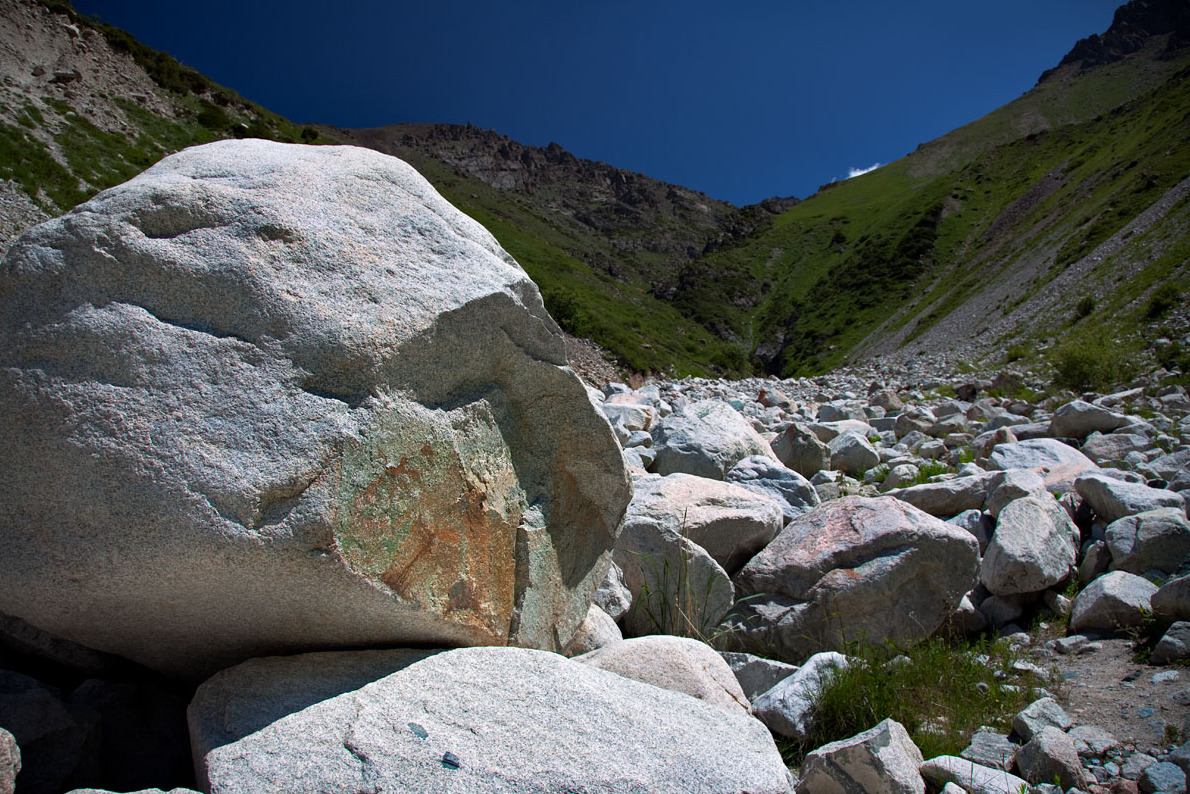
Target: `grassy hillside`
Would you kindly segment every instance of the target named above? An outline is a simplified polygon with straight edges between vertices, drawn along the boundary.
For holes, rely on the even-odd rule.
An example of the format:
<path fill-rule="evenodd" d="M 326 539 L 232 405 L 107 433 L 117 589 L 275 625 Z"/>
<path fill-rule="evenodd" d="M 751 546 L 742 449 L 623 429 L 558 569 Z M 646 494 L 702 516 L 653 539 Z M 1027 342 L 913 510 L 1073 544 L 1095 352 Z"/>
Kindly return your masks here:
<path fill-rule="evenodd" d="M 987 291 L 990 283 L 1029 262 L 1027 279 L 1015 284 L 1015 295 L 995 309 L 1004 316 L 1114 234 L 1190 174 L 1190 98 L 1187 94 L 1190 58 L 1186 53 L 1161 61 L 1146 54 L 1079 75 L 1060 73 L 1013 103 L 875 172 L 829 187 L 784 213 L 769 229 L 735 250 L 713 254 L 692 264 L 678 306 L 708 326 L 728 324 L 752 345 L 749 351 L 758 367 L 786 375 L 818 372 L 841 363 L 880 325 L 883 333 L 910 342 Z M 737 313 L 718 287 L 726 282 L 750 293 L 737 303 L 755 302 L 756 309 Z M 1140 86 L 1146 89 L 1136 98 L 1116 104 Z M 963 325 L 974 336 L 981 329 Z"/>

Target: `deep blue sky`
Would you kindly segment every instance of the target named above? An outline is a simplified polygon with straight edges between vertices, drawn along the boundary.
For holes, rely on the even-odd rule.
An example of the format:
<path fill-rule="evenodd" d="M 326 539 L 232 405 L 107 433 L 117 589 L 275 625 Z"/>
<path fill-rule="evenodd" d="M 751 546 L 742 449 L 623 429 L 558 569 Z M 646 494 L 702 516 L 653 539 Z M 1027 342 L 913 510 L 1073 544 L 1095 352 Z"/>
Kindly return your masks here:
<path fill-rule="evenodd" d="M 603 0 L 599 2 L 385 0 L 205 0 L 196 3 L 153 0 L 73 0 L 76 9 L 128 30 L 143 41 L 292 120 L 358 127 L 404 122 L 470 122 L 534 146 L 556 141 L 575 154 L 704 191 L 740 205 L 775 195 L 808 196 L 821 184 L 848 175 L 849 171 L 897 159 L 924 142 L 986 114 L 1031 88 L 1042 71 L 1056 64 L 1078 39 L 1108 29 L 1117 0 L 942 0 L 809 2 L 805 0 Z"/>

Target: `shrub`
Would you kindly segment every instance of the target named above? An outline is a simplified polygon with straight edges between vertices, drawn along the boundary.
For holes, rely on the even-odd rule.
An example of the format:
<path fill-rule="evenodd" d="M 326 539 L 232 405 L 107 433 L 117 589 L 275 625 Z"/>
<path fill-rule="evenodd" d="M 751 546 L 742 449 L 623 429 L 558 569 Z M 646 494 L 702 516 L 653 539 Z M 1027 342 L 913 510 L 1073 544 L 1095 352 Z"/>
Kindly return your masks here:
<path fill-rule="evenodd" d="M 1123 346 L 1115 342 L 1088 336 L 1068 340 L 1059 347 L 1055 355 L 1055 383 L 1060 387 L 1078 391 L 1106 391 L 1115 385 L 1130 378 L 1135 367 Z"/>
<path fill-rule="evenodd" d="M 1155 289 L 1148 301 L 1145 312 L 1145 318 L 1152 320 L 1162 317 L 1181 302 L 1181 291 L 1173 284 L 1165 283 Z"/>
<path fill-rule="evenodd" d="M 888 717 L 902 724 L 927 759 L 942 754 L 958 755 L 975 731 L 984 725 L 1009 733 L 1013 716 L 1034 699 L 1033 687 L 1045 684 L 1030 673 L 1020 676 L 1011 670 L 1017 656 L 1005 641 L 982 641 L 976 645 L 958 644 L 935 637 L 901 653 L 894 647 L 862 646 L 850 649 L 847 655 L 855 660 L 849 667 L 834 672 L 830 681 L 816 699 L 810 732 L 805 742 L 786 743 L 782 748 L 787 763 L 800 764 L 806 753 L 829 742 L 841 740 L 871 728 Z"/>
<path fill-rule="evenodd" d="M 1095 307 L 1095 300 L 1090 296 L 1086 296 L 1076 304 L 1074 312 L 1076 320 L 1085 318 L 1093 312 Z"/>

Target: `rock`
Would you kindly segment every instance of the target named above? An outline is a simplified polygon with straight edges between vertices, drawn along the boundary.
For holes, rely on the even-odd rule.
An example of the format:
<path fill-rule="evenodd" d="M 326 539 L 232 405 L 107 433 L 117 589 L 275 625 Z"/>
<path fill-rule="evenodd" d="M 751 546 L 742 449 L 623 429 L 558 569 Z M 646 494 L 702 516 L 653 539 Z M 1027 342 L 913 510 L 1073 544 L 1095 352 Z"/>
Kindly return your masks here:
<path fill-rule="evenodd" d="M 977 540 L 981 555 L 985 552 L 995 529 L 995 520 L 989 515 L 977 509 L 969 509 L 961 512 L 948 519 L 947 522 L 960 527 L 972 534 Z"/>
<path fill-rule="evenodd" d="M 1142 484 L 1126 482 L 1098 473 L 1091 473 L 1079 477 L 1075 482 L 1075 489 L 1105 523 L 1110 523 L 1126 516 L 1161 508 L 1173 508 L 1185 514 L 1185 501 L 1178 493 L 1149 487 Z"/>
<path fill-rule="evenodd" d="M 795 672 L 752 700 L 751 712 L 773 732 L 789 738 L 804 739 L 809 733 L 815 702 L 820 692 L 832 679 L 836 671 L 846 667 L 848 662 L 846 657 L 836 652 L 821 652 L 813 655 Z"/>
<path fill-rule="evenodd" d="M 1138 781 L 1140 791 L 1150 794 L 1158 793 L 1163 794 L 1184 794 L 1187 790 L 1187 774 L 1183 769 L 1172 763 L 1162 761 L 1153 764 L 1145 768 Z"/>
<path fill-rule="evenodd" d="M 841 649 L 850 641 L 912 643 L 933 633 L 952 612 L 974 583 L 978 559 L 977 543 L 970 534 L 893 498 L 846 497 L 825 503 L 792 521 L 783 532 L 741 570 L 735 580 L 744 599 L 727 622 L 732 629 L 723 641 L 749 652 L 762 652 L 794 663 L 821 649 Z"/>
<path fill-rule="evenodd" d="M 1155 758 L 1144 753 L 1136 752 L 1131 754 L 1123 764 L 1121 770 L 1121 774 L 1126 778 L 1132 780 L 1138 780 L 1142 775 L 1143 771 L 1156 762 Z"/>
<path fill-rule="evenodd" d="M 1098 469 L 1093 461 L 1071 446 L 1052 438 L 1038 438 L 997 445 L 989 457 L 989 466 L 996 470 L 1023 469 L 1042 469 L 1048 488 L 1052 490 L 1061 483 L 1071 481 L 1080 474 Z"/>
<path fill-rule="evenodd" d="M 0 794 L 13 794 L 15 787 L 15 780 L 21 769 L 21 760 L 20 751 L 16 741 L 12 734 L 0 727 Z"/>
<path fill-rule="evenodd" d="M 1190 554 L 1190 522 L 1183 511 L 1172 508 L 1162 508 L 1121 518 L 1106 526 L 1106 542 L 1111 555 L 1110 570 L 1121 570 L 1141 575 L 1155 569 L 1170 573 Z"/>
<path fill-rule="evenodd" d="M 1016 761 L 1018 769 L 1027 780 L 1034 783 L 1057 782 L 1063 790 L 1071 788 L 1084 789 L 1089 784 L 1072 741 L 1061 729 L 1047 726 L 1042 728 L 1017 752 Z"/>
<path fill-rule="evenodd" d="M 1187 470 L 1190 465 L 1190 448 L 1186 448 L 1167 455 L 1162 455 L 1146 463 L 1144 467 L 1152 478 L 1170 481 L 1180 472 Z"/>
<path fill-rule="evenodd" d="M 1120 744 L 1116 738 L 1101 728 L 1093 725 L 1074 725 L 1067 733 L 1073 742 L 1078 756 L 1086 758 L 1102 758 L 1111 750 L 1119 748 Z"/>
<path fill-rule="evenodd" d="M 1045 697 L 1034 701 L 1013 717 L 1013 730 L 1024 741 L 1028 741 L 1038 734 L 1042 728 L 1051 727 L 1064 731 L 1068 729 L 1073 725 L 1073 721 L 1056 701 L 1050 697 Z"/>
<path fill-rule="evenodd" d="M 830 464 L 830 451 L 826 444 L 820 441 L 807 427 L 797 424 L 792 424 L 771 442 L 771 450 L 782 464 L 805 477 L 809 478 L 819 471 L 828 469 Z"/>
<path fill-rule="evenodd" d="M 771 688 L 797 671 L 798 667 L 776 660 L 768 659 L 741 652 L 720 651 L 721 656 L 735 675 L 745 696 L 750 700 Z"/>
<path fill-rule="evenodd" d="M 1083 559 L 1079 566 L 1079 581 L 1081 585 L 1086 585 L 1108 571 L 1111 560 L 1111 555 L 1105 542 L 1097 540 L 1087 544 L 1083 552 Z"/>
<path fill-rule="evenodd" d="M 818 406 L 817 419 L 821 422 L 835 422 L 849 420 L 866 421 L 867 417 L 861 404 L 851 401 L 833 401 Z"/>
<path fill-rule="evenodd" d="M 972 735 L 970 744 L 960 753 L 961 757 L 981 766 L 993 769 L 1010 770 L 1018 747 L 1005 736 L 986 730 L 979 730 Z"/>
<path fill-rule="evenodd" d="M 563 655 L 571 658 L 592 652 L 623 640 L 622 634 L 614 619 L 598 606 L 593 603 L 588 611 L 588 615 L 563 651 Z"/>
<path fill-rule="evenodd" d="M 1131 423 L 1127 417 L 1096 405 L 1079 400 L 1075 400 L 1060 407 L 1055 411 L 1050 423 L 1050 434 L 1057 438 L 1074 438 L 1081 439 L 1093 432 L 1107 433 Z"/>
<path fill-rule="evenodd" d="M 782 510 L 773 498 L 731 483 L 685 474 L 663 476 L 644 474 L 633 477 L 634 493 L 624 518 L 625 528 L 643 522 L 655 524 L 664 530 L 687 538 L 703 548 L 730 574 L 736 571 L 778 534 L 784 524 Z"/>
<path fill-rule="evenodd" d="M 415 649 L 317 652 L 287 656 L 255 658 L 222 671 L 199 686 L 187 711 L 193 757 L 199 761 L 214 749 L 237 741 L 305 708 L 355 690 L 430 657 L 439 651 Z M 204 779 L 199 779 L 200 788 L 205 786 Z M 201 764 L 195 767 L 201 773 Z"/>
<path fill-rule="evenodd" d="M 920 775 L 932 786 L 940 788 L 946 785 L 956 785 L 969 794 L 1017 794 L 1028 789 L 1028 782 L 1003 770 L 989 768 L 978 765 L 958 756 L 939 756 L 925 761 L 919 769 Z"/>
<path fill-rule="evenodd" d="M 0 427 L 9 457 L 0 492 L 7 574 L 0 580 L 0 609 L 64 638 L 191 679 L 254 655 L 317 646 L 509 643 L 554 649 L 570 640 L 603 576 L 630 488 L 616 439 L 567 365 L 564 341 L 528 277 L 483 228 L 442 199 L 410 166 L 364 149 L 226 140 L 186 150 L 27 233 L 10 249 L 0 278 Z"/>
<path fill-rule="evenodd" d="M 981 612 L 968 593 L 964 595 L 954 612 L 946 620 L 940 630 L 950 636 L 957 636 L 961 637 L 976 634 L 986 629 L 989 623 L 988 618 Z"/>
<path fill-rule="evenodd" d="M 919 468 L 912 464 L 906 463 L 893 466 L 879 487 L 881 491 L 886 492 L 896 489 L 910 487 L 914 484 L 921 473 Z"/>
<path fill-rule="evenodd" d="M 1190 658 L 1190 622 L 1184 621 L 1179 621 L 1172 624 L 1162 637 L 1151 653 L 1150 660 L 1152 664 L 1162 665 L 1175 663 Z"/>
<path fill-rule="evenodd" d="M 898 439 L 903 439 L 914 431 L 927 435 L 929 429 L 936 423 L 937 419 L 932 413 L 923 408 L 915 407 L 903 411 L 896 417 L 895 432 Z"/>
<path fill-rule="evenodd" d="M 982 474 L 956 478 L 935 483 L 927 483 L 889 492 L 888 495 L 893 496 L 937 517 L 950 517 L 967 510 L 982 510 L 987 499 L 990 488 L 1000 475 L 996 471 Z"/>
<path fill-rule="evenodd" d="M 768 457 L 754 456 L 741 461 L 728 471 L 725 478 L 728 483 L 734 484 L 756 493 L 773 499 L 780 506 L 785 522 L 807 511 L 820 503 L 820 499 L 812 484 L 803 476 Z"/>
<path fill-rule="evenodd" d="M 1010 502 L 1001 513 L 994 533 L 981 562 L 980 580 L 991 593 L 1001 596 L 1038 593 L 1063 581 L 1076 568 L 1078 530 L 1064 511 L 1050 496 L 1030 496 Z"/>
<path fill-rule="evenodd" d="M 728 404 L 719 400 L 703 400 L 685 406 L 658 422 L 652 431 L 656 456 L 651 470 L 662 475 L 681 473 L 719 480 L 739 461 L 754 455 L 773 456 L 771 448 L 742 415 Z"/>
<path fill-rule="evenodd" d="M 574 658 L 579 662 L 675 692 L 680 692 L 732 711 L 749 712 L 750 704 L 732 670 L 717 652 L 704 642 L 689 638 L 664 635 L 656 635 L 625 640 Z"/>
<path fill-rule="evenodd" d="M 1154 443 L 1144 436 L 1125 433 L 1114 433 L 1107 435 L 1092 433 L 1080 447 L 1080 451 L 1098 465 L 1103 466 L 1115 466 L 1123 462 L 1130 452 L 1143 452 L 1155 448 Z"/>
<path fill-rule="evenodd" d="M 891 413 L 896 413 L 901 411 L 905 407 L 903 402 L 897 393 L 891 389 L 881 389 L 874 392 L 869 395 L 869 404 L 873 406 L 880 407 Z"/>
<path fill-rule="evenodd" d="M 982 601 L 979 605 L 979 612 L 986 617 L 986 622 L 998 628 L 1014 624 L 1023 614 L 1023 607 L 1022 600 L 1019 596 L 1009 595 L 1002 596 L 992 595 Z"/>
<path fill-rule="evenodd" d="M 625 584 L 622 570 L 613 562 L 609 567 L 604 579 L 592 598 L 592 603 L 600 608 L 614 620 L 620 619 L 632 607 L 632 594 Z"/>
<path fill-rule="evenodd" d="M 984 507 L 985 511 L 993 517 L 999 517 L 1001 510 L 1013 501 L 1028 496 L 1048 498 L 1044 479 L 1036 471 L 1020 469 L 1011 469 L 1000 473 L 998 478 L 992 481 Z"/>
<path fill-rule="evenodd" d="M 71 677 L 94 677 L 117 676 L 126 671 L 128 663 L 116 656 L 99 652 L 44 631 L 21 619 L 0 613 L 0 660 L 20 659 L 31 669 L 65 675 Z"/>
<path fill-rule="evenodd" d="M 1144 578 L 1122 571 L 1112 571 L 1094 580 L 1076 596 L 1072 610 L 1070 627 L 1074 632 L 1093 631 L 1116 632 L 1131 626 L 1140 625 L 1146 612 L 1151 611 L 1151 598 L 1158 588 Z"/>
<path fill-rule="evenodd" d="M 786 770 L 770 735 L 751 717 L 544 652 L 517 648 L 468 648 L 435 655 L 355 691 L 317 703 L 206 753 L 201 760 L 212 790 L 301 792 L 398 790 L 408 792 L 479 791 L 749 791 L 758 794 L 784 794 L 787 790 Z"/>
<path fill-rule="evenodd" d="M 157 788 L 151 789 L 143 789 L 129 794 L 201 794 L 193 789 L 183 788 L 174 788 L 167 791 Z M 118 794 L 106 789 L 84 788 L 70 790 L 67 794 Z"/>
<path fill-rule="evenodd" d="M 1175 620 L 1190 620 L 1190 575 L 1168 579 L 1151 598 L 1151 607 L 1154 612 Z"/>
<path fill-rule="evenodd" d="M 620 619 L 625 635 L 638 636 L 662 633 L 686 636 L 704 636 L 717 626 L 735 603 L 735 589 L 726 572 L 704 549 L 685 537 L 655 521 L 642 519 L 625 523 L 615 548 L 614 559 L 623 572 L 625 585 L 633 595 L 633 608 Z"/>
<path fill-rule="evenodd" d="M 867 470 L 879 464 L 880 458 L 875 449 L 861 433 L 850 431 L 841 434 L 831 441 L 828 445 L 831 467 L 852 476 L 860 476 Z"/>
<path fill-rule="evenodd" d="M 853 791 L 868 794 L 925 794 L 925 784 L 918 770 L 924 758 L 901 723 L 886 718 L 876 726 L 853 737 L 821 746 L 807 755 L 801 768 L 802 778 L 796 789 L 797 794 L 848 794 Z"/>

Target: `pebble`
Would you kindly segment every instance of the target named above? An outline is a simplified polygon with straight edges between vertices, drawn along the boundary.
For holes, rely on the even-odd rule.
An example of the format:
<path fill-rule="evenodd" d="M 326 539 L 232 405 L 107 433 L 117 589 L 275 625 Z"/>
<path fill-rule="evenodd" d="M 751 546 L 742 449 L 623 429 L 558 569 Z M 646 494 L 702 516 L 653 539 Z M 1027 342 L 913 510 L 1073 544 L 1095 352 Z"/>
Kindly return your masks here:
<path fill-rule="evenodd" d="M 1172 683 L 1179 679 L 1179 670 L 1166 670 L 1154 674 L 1151 678 L 1152 683 L 1156 684 L 1165 683 Z"/>

